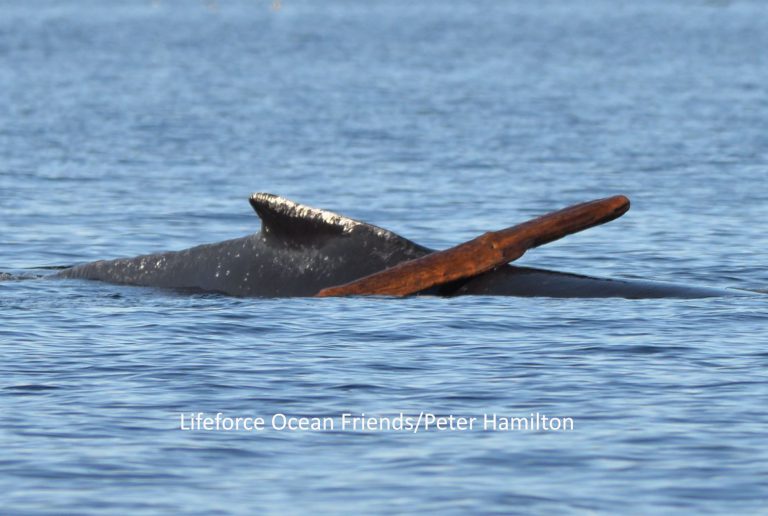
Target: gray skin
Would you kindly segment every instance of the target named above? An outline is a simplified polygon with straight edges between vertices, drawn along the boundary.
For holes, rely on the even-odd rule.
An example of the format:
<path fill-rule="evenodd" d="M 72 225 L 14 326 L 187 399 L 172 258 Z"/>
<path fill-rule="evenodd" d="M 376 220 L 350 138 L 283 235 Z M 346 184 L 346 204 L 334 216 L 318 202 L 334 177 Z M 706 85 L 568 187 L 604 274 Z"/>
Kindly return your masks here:
<path fill-rule="evenodd" d="M 271 297 L 311 296 L 324 288 L 346 283 L 405 261 L 427 255 L 433 251 L 389 231 L 327 211 L 308 207 L 271 194 L 257 193 L 249 199 L 262 221 L 262 232 L 240 238 L 178 251 L 88 263 L 63 270 L 55 277 L 97 280 L 111 283 L 214 292 L 236 296 Z M 569 297 L 677 298 L 698 298 L 739 294 L 740 291 L 693 287 L 664 283 L 606 279 L 525 267 L 506 265 L 483 274 L 430 289 L 421 294 L 442 295 L 475 295 Z"/>

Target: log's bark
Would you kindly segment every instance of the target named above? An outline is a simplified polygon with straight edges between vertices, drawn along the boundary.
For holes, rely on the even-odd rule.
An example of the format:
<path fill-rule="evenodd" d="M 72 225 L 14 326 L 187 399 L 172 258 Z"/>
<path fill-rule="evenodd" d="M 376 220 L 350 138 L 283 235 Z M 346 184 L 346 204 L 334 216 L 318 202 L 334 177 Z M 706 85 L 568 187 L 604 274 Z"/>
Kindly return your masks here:
<path fill-rule="evenodd" d="M 377 295 L 406 296 L 435 286 L 482 273 L 521 257 L 526 251 L 569 235 L 613 220 L 621 216 L 629 209 L 630 203 L 626 196 L 615 196 L 572 206 L 503 230 L 486 233 L 472 240 L 446 250 L 433 253 L 421 258 L 411 260 L 343 285 L 323 289 L 315 296 L 324 297 L 359 295 Z"/>

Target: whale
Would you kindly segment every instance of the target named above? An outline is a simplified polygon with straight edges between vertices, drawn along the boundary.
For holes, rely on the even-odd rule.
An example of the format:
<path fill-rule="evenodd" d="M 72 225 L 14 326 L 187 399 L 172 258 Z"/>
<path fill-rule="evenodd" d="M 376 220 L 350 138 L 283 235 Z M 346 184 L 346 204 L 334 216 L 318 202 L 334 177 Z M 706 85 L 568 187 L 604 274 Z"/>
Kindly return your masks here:
<path fill-rule="evenodd" d="M 196 292 L 208 292 L 240 297 L 310 297 L 327 288 L 344 284 L 436 252 L 386 229 L 326 210 L 312 207 L 270 193 L 254 193 L 248 200 L 261 220 L 261 231 L 243 237 L 181 250 L 91 262 L 66 268 L 54 274 L 53 278 L 86 280 Z M 662 298 L 700 298 L 749 294 L 747 291 L 684 285 L 663 282 L 605 278 L 537 268 L 504 264 L 486 272 L 435 286 L 416 293 L 420 295 L 451 296 L 467 295 L 572 298 L 596 298 L 613 297 L 635 299 Z"/>

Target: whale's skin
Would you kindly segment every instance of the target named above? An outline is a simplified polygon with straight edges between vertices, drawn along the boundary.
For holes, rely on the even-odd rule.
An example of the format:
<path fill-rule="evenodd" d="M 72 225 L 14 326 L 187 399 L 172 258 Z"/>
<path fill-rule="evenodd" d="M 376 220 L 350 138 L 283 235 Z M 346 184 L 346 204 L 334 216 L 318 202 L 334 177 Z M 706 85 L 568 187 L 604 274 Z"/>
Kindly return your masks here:
<path fill-rule="evenodd" d="M 252 195 L 250 202 L 262 220 L 262 231 L 240 238 L 176 251 L 85 263 L 59 272 L 56 277 L 105 281 L 111 283 L 213 292 L 242 297 L 309 297 L 325 288 L 346 283 L 405 261 L 425 256 L 433 251 L 387 230 L 330 212 L 305 206 L 274 195 L 261 193 Z M 564 297 L 699 298 L 737 294 L 730 290 L 692 287 L 673 284 L 628 280 L 616 280 L 524 267 L 507 265 L 471 278 L 437 287 L 421 293 L 447 296 L 472 295 Z"/>
<path fill-rule="evenodd" d="M 533 268 L 508 265 L 470 279 L 452 291 L 452 295 L 491 295 L 531 297 L 578 298 L 600 298 L 615 297 L 631 299 L 675 298 L 700 298 L 730 296 L 750 293 L 728 289 L 691 286 L 655 281 L 604 278 Z"/>
<path fill-rule="evenodd" d="M 99 280 L 113 283 L 208 291 L 237 296 L 278 297 L 311 296 L 324 288 L 348 282 L 405 261 L 427 255 L 430 250 L 384 229 L 327 211 L 304 206 L 270 194 L 254 194 L 249 201 L 262 219 L 262 232 L 227 241 L 194 247 L 186 250 L 89 263 L 59 272 L 58 277 Z"/>

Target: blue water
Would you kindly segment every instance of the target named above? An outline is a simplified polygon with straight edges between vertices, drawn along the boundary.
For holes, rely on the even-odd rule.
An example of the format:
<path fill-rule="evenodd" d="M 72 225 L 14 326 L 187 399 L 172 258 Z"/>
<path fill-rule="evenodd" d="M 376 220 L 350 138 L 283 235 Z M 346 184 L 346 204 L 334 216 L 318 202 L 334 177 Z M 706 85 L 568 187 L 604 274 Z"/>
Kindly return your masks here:
<path fill-rule="evenodd" d="M 36 268 L 187 247 L 257 232 L 260 223 L 246 201 L 252 191 L 268 191 L 387 227 L 422 244 L 440 249 L 575 202 L 623 192 L 634 206 L 621 220 L 530 252 L 520 263 L 612 277 L 646 278 L 720 287 L 768 289 L 768 132 L 768 5 L 761 1 L 593 1 L 493 2 L 484 0 L 367 2 L 283 0 L 278 11 L 267 1 L 10 1 L 0 12 L 0 271 L 25 276 L 49 273 Z M 361 299 L 238 299 L 87 282 L 34 280 L 0 281 L 0 514 L 329 513 L 441 512 L 764 513 L 768 507 L 768 305 L 762 296 L 688 300 L 465 298 Z M 264 432 L 182 431 L 180 413 L 269 417 L 277 413 L 308 416 L 432 414 L 572 417 L 574 431 Z"/>

